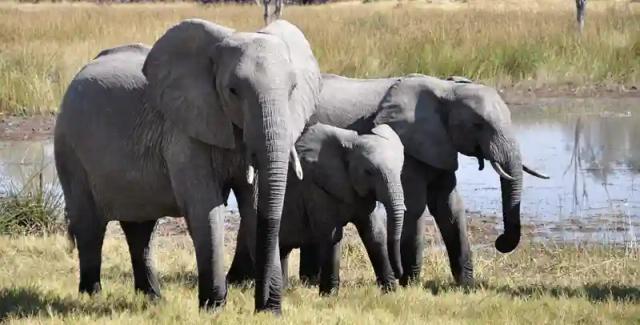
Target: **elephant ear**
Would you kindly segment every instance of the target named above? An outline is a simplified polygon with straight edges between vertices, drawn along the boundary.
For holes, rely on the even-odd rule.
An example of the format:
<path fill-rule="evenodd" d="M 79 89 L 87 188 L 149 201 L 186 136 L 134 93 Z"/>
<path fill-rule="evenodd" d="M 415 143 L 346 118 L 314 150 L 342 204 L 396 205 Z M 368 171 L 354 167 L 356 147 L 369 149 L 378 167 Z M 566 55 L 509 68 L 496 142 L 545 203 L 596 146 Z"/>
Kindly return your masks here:
<path fill-rule="evenodd" d="M 305 180 L 309 180 L 314 184 L 322 189 L 338 200 L 349 203 L 353 203 L 356 196 L 354 188 L 351 185 L 346 157 L 348 152 L 358 137 L 357 132 L 318 123 L 308 127 L 296 143 L 296 151 L 298 152 L 305 175 Z"/>
<path fill-rule="evenodd" d="M 149 86 L 145 95 L 147 102 L 162 112 L 166 119 L 178 129 L 192 137 L 218 147 L 230 149 L 236 147 L 231 120 L 225 115 L 215 88 L 214 71 L 215 46 L 232 34 L 233 30 L 200 19 L 188 19 L 170 28 L 154 45 L 148 55 L 143 68 L 143 72 L 149 82 Z"/>
<path fill-rule="evenodd" d="M 415 75 L 401 79 L 391 87 L 381 102 L 378 113 L 374 121 L 376 125 L 388 124 L 399 136 L 407 154 L 436 168 L 447 170 L 456 170 L 458 166 L 457 157 L 457 152 L 447 132 L 442 112 L 446 108 L 446 104 L 451 98 L 451 83 L 440 79 L 426 76 Z"/>
<path fill-rule="evenodd" d="M 319 100 L 319 96 L 322 85 L 322 79 L 318 64 L 309 43 L 300 29 L 294 25 L 284 20 L 276 20 L 258 32 L 275 36 L 281 39 L 286 45 L 289 51 L 289 56 L 294 75 L 296 81 L 296 85 L 292 92 L 289 105 L 291 122 L 289 131 L 292 143 L 296 141 L 303 130 L 306 123 L 314 112 Z"/>

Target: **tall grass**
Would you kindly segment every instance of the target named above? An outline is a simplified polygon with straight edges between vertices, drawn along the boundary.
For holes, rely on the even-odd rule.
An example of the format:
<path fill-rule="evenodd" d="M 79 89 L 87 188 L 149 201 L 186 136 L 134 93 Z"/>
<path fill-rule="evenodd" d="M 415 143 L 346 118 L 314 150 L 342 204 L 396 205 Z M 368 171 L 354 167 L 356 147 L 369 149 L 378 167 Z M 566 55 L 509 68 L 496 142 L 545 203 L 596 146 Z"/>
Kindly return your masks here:
<path fill-rule="evenodd" d="M 44 180 L 43 172 L 44 166 L 19 184 L 15 183 L 5 184 L 0 195 L 0 235 L 10 235 L 14 236 L 25 235 L 40 235 L 55 232 L 61 230 L 63 223 L 61 219 L 64 200 L 60 188 L 53 184 L 47 184 Z"/>
<path fill-rule="evenodd" d="M 439 76 L 462 75 L 494 85 L 504 87 L 523 85 L 537 87 L 572 84 L 593 86 L 636 85 L 640 80 L 640 12 L 630 5 L 590 11 L 582 38 L 577 35 L 574 13 L 570 6 L 550 6 L 533 12 L 526 4 L 523 8 L 492 9 L 495 2 L 487 2 L 486 6 L 462 7 L 452 10 L 426 6 L 423 2 L 414 1 L 400 6 L 391 6 L 384 3 L 367 5 L 345 4 L 305 7 L 287 7 L 285 17 L 302 28 L 312 45 L 323 71 L 357 77 L 383 77 L 417 72 Z M 28 5 L 0 3 L 0 111 L 21 114 L 30 114 L 55 111 L 67 84 L 79 68 L 104 48 L 131 42 L 153 43 L 168 27 L 184 18 L 200 17 L 242 30 L 254 30 L 262 26 L 261 9 L 256 6 L 226 5 L 204 6 L 193 4 L 97 5 L 88 4 Z"/>
<path fill-rule="evenodd" d="M 77 294 L 78 264 L 76 254 L 69 254 L 64 236 L 10 238 L 0 235 L 0 322 L 77 324 L 98 323 L 135 324 L 210 323 L 233 324 L 572 324 L 637 324 L 640 319 L 640 257 L 637 251 L 611 247 L 546 247 L 522 243 L 517 251 L 507 255 L 497 254 L 494 250 L 474 249 L 475 274 L 479 284 L 477 288 L 465 291 L 452 285 L 446 253 L 435 247 L 426 250 L 421 283 L 384 296 L 376 287 L 373 272 L 359 239 L 347 236 L 342 258 L 340 291 L 337 296 L 319 297 L 317 287 L 305 288 L 292 276 L 293 287 L 284 294 L 284 316 L 278 320 L 267 314 L 254 314 L 253 288 L 230 288 L 227 307 L 217 313 L 199 312 L 197 308 L 197 274 L 192 243 L 187 236 L 158 237 L 154 239 L 154 254 L 164 298 L 154 303 L 134 293 L 129 255 L 124 238 L 112 234 L 105 239 L 102 273 L 103 292 L 93 297 Z M 297 258 L 292 258 L 291 271 L 297 270 Z M 227 267 L 232 255 L 230 251 L 226 256 Z"/>

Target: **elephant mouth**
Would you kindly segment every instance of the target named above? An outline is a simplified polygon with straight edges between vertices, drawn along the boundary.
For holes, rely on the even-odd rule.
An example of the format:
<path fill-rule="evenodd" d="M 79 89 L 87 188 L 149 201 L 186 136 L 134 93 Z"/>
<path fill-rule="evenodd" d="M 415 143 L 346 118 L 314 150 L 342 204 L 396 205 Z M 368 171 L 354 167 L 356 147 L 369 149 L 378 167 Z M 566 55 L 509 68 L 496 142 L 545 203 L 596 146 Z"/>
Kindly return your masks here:
<path fill-rule="evenodd" d="M 500 163 L 494 160 L 488 159 L 490 161 L 491 165 L 496 172 L 502 178 L 513 181 L 515 179 L 511 175 L 506 172 Z M 484 170 L 484 160 L 486 159 L 481 150 L 480 146 L 476 146 L 474 154 L 472 156 L 478 160 L 478 170 Z M 547 175 L 537 171 L 529 167 L 525 164 L 522 164 L 523 171 L 535 177 L 543 179 L 548 179 L 551 178 Z"/>

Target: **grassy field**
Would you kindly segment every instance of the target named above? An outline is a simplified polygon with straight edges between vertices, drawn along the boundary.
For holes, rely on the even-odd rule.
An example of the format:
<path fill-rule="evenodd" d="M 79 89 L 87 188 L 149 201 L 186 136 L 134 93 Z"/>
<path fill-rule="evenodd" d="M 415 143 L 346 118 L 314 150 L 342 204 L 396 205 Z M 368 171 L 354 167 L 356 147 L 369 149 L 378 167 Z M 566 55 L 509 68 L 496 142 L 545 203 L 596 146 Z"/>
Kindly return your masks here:
<path fill-rule="evenodd" d="M 564 0 L 538 0 L 525 2 L 510 0 L 469 0 L 462 2 L 437 1 L 433 4 L 422 1 L 385 2 L 366 5 L 352 2 L 310 7 L 286 7 L 285 18 L 301 27 L 310 40 L 323 71 L 358 77 L 378 77 L 418 72 L 439 76 L 462 75 L 501 87 L 541 87 L 564 85 L 575 87 L 604 87 L 615 88 L 637 86 L 640 79 L 640 4 L 623 1 L 590 1 L 585 32 L 580 38 L 576 32 L 573 2 Z M 79 68 L 104 48 L 131 42 L 153 43 L 167 28 L 184 18 L 200 17 L 242 30 L 256 30 L 262 23 L 260 7 L 234 5 L 210 6 L 182 3 L 168 4 L 96 5 L 87 3 L 71 4 L 22 4 L 0 1 L 0 112 L 19 114 L 55 112 L 67 84 Z"/>
<path fill-rule="evenodd" d="M 316 288 L 303 287 L 292 277 L 294 287 L 285 294 L 284 317 L 278 321 L 268 314 L 253 314 L 253 288 L 231 288 L 228 304 L 221 313 L 198 312 L 197 305 L 195 259 L 190 239 L 185 236 L 155 237 L 155 260 L 160 274 L 164 300 L 149 303 L 142 295 L 134 295 L 128 253 L 123 237 L 113 233 L 105 242 L 103 264 L 103 293 L 93 298 L 77 294 L 77 254 L 68 252 L 68 244 L 62 235 L 43 237 L 0 237 L 0 322 L 19 323 L 50 322 L 64 324 L 113 321 L 124 324 L 188 323 L 222 322 L 229 324 L 259 324 L 276 323 L 299 324 L 375 324 L 386 323 L 407 324 L 430 323 L 447 324 L 474 323 L 507 324 L 534 323 L 581 323 L 585 324 L 638 323 L 640 319 L 640 254 L 637 250 L 597 247 L 549 247 L 526 244 L 510 255 L 500 255 L 493 250 L 475 249 L 476 276 L 481 285 L 467 292 L 452 286 L 445 255 L 441 249 L 427 249 L 421 284 L 382 296 L 374 284 L 373 274 L 359 242 L 350 237 L 343 252 L 341 290 L 337 297 L 319 298 Z M 292 270 L 297 270 L 297 258 L 292 258 Z"/>

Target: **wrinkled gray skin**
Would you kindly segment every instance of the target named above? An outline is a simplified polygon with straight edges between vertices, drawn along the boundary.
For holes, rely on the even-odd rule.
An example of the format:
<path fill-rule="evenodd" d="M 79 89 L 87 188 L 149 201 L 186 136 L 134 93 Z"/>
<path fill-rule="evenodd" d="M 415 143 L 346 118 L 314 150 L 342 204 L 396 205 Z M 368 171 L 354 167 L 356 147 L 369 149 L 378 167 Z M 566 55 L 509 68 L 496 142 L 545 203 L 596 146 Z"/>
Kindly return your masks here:
<path fill-rule="evenodd" d="M 401 284 L 406 285 L 410 280 L 418 278 L 421 270 L 425 216 L 429 211 L 436 221 L 446 246 L 453 275 L 457 283 L 467 285 L 473 283 L 473 269 L 469 244 L 467 236 L 463 202 L 456 189 L 457 153 L 478 157 L 480 169 L 484 168 L 484 159 L 489 160 L 501 176 L 502 206 L 505 231 L 496 241 L 496 248 L 503 253 L 512 251 L 520 241 L 520 204 L 523 170 L 540 177 L 545 177 L 522 165 L 519 146 L 514 136 L 508 107 L 493 88 L 473 83 L 466 79 L 457 77 L 446 80 L 416 74 L 398 78 L 378 79 L 351 79 L 325 73 L 319 106 L 312 120 L 363 133 L 378 125 L 386 124 L 392 127 L 400 137 L 405 149 L 405 161 L 402 174 L 402 181 L 407 209 L 404 222 L 401 247 L 402 269 Z M 317 273 L 312 247 L 303 247 L 301 254 L 301 279 L 313 279 Z"/>
<path fill-rule="evenodd" d="M 281 256 L 284 282 L 288 280 L 287 259 L 290 251 L 303 245 L 312 245 L 318 253 L 318 264 L 320 268 L 320 294 L 328 294 L 338 289 L 339 277 L 340 241 L 342 237 L 342 227 L 351 222 L 356 226 L 365 246 L 373 266 L 379 286 L 385 291 L 395 290 L 395 276 L 387 252 L 387 243 L 397 250 L 396 263 L 400 266 L 400 240 L 405 209 L 401 180 L 401 173 L 403 165 L 403 146 L 395 132 L 388 125 L 381 125 L 371 130 L 370 134 L 359 135 L 354 131 L 337 128 L 319 123 L 311 126 L 305 131 L 296 144 L 305 177 L 302 181 L 290 177 L 288 182 L 280 236 Z M 383 204 L 389 217 L 385 226 L 383 216 L 373 215 L 377 200 Z"/>
<path fill-rule="evenodd" d="M 280 312 L 281 274 L 278 241 L 279 227 L 290 159 L 302 177 L 293 146 L 315 107 L 320 87 L 320 74 L 308 42 L 296 27 L 284 21 L 276 21 L 257 33 L 242 33 L 202 20 L 186 20 L 171 28 L 149 49 L 141 45 L 127 45 L 103 51 L 77 74 L 67 89 L 57 121 L 54 139 L 56 165 L 65 196 L 70 235 L 77 245 L 80 263 L 80 291 L 91 293 L 100 290 L 101 249 L 106 223 L 111 220 L 121 221 L 130 249 L 136 289 L 153 296 L 161 294 L 151 263 L 149 241 L 157 219 L 164 216 L 185 216 L 195 247 L 198 271 L 199 305 L 204 308 L 220 306 L 226 302 L 227 288 L 223 267 L 223 241 L 225 202 L 231 188 L 238 195 L 245 235 L 257 236 L 256 263 L 257 270 L 256 309 Z M 258 215 L 255 219 L 255 188 L 247 182 L 253 178 L 253 165 L 258 169 L 258 191 L 264 194 L 257 199 Z M 258 232 L 254 234 L 257 225 L 243 222 L 257 219 Z"/>

